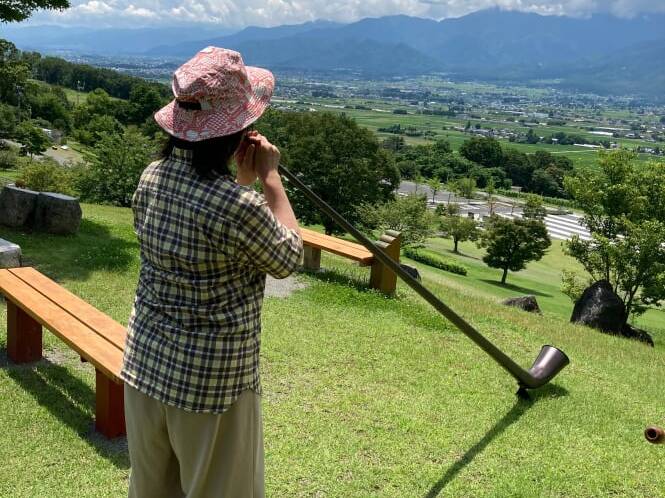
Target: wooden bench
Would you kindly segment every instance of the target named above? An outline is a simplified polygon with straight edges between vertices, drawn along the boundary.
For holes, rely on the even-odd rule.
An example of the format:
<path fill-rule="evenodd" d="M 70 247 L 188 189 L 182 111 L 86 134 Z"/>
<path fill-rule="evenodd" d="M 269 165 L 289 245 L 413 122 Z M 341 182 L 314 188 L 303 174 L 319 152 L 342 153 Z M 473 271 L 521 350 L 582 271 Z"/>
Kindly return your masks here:
<path fill-rule="evenodd" d="M 362 245 L 307 229 L 301 228 L 304 250 L 304 256 L 303 267 L 307 270 L 316 270 L 320 269 L 321 249 L 358 262 L 362 266 L 371 266 L 370 286 L 386 294 L 393 294 L 396 288 L 397 275 L 375 258 L 373 254 Z M 394 260 L 399 262 L 400 252 L 401 236 L 399 232 L 389 230 L 375 243 L 387 252 Z"/>
<path fill-rule="evenodd" d="M 47 328 L 79 354 L 82 360 L 89 362 L 96 368 L 96 429 L 108 438 L 125 435 L 123 384 L 119 376 L 121 368 L 126 335 L 126 328 L 68 291 L 33 268 L 24 267 L 0 270 L 0 290 L 7 300 L 7 356 L 16 364 L 36 361 L 42 358 L 42 327 Z"/>

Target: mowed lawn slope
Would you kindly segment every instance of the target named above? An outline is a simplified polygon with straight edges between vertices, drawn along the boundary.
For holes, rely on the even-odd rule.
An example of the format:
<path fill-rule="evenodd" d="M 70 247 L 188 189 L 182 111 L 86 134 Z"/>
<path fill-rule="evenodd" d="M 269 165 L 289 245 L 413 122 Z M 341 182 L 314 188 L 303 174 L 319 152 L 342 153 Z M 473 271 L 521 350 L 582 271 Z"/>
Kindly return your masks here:
<path fill-rule="evenodd" d="M 664 448 L 645 443 L 642 432 L 648 423 L 665 423 L 665 349 L 660 341 L 655 349 L 571 325 L 556 312 L 546 308 L 544 316 L 535 316 L 497 305 L 491 293 L 450 279 L 440 271 L 424 271 L 426 284 L 524 366 L 528 366 L 544 343 L 556 344 L 568 353 L 573 363 L 528 403 L 515 398 L 516 383 L 482 352 L 402 285 L 396 299 L 385 298 L 358 285 L 369 273 L 334 257 L 324 257 L 323 264 L 334 271 L 316 276 L 299 276 L 310 286 L 285 299 L 268 299 L 265 304 L 262 361 L 268 497 L 350 497 L 519 496 L 532 497 L 665 496 Z M 33 366 L 14 366 L 0 355 L 0 497 L 120 497 L 126 493 L 129 464 L 123 440 L 108 443 L 91 431 L 94 409 L 94 377 L 91 369 L 46 332 L 47 359 Z M 26 234 L 2 228 L 0 236 L 21 244 L 26 260 L 122 323 L 128 318 L 138 269 L 138 256 L 128 209 L 83 205 L 85 220 L 79 235 L 68 238 Z M 1 316 L 0 348 L 5 349 L 5 316 Z"/>

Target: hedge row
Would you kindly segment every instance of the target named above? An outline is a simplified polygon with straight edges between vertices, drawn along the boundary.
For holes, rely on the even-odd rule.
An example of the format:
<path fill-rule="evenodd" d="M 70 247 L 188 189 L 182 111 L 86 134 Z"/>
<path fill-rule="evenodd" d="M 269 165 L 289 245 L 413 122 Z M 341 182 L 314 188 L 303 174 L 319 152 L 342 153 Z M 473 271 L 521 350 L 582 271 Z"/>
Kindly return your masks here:
<path fill-rule="evenodd" d="M 467 268 L 455 262 L 446 259 L 434 251 L 420 248 L 416 249 L 414 248 L 406 247 L 403 252 L 406 257 L 433 267 L 456 274 L 467 276 Z"/>
<path fill-rule="evenodd" d="M 555 198 L 557 197 L 540 196 L 543 200 L 544 203 L 561 207 L 570 208 L 578 208 L 577 204 L 573 199 Z M 519 193 L 511 190 L 501 189 L 496 189 L 496 193 L 500 195 L 509 197 L 518 198 L 523 198 L 530 193 L 527 192 Z"/>

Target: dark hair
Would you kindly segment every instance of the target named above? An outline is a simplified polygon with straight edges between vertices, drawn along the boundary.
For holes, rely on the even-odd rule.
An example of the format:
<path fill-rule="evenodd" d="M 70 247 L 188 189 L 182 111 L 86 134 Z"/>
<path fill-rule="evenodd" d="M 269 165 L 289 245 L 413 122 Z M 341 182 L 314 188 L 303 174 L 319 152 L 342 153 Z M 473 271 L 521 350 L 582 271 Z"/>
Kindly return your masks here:
<path fill-rule="evenodd" d="M 206 178 L 211 178 L 213 171 L 222 175 L 229 175 L 230 171 L 228 166 L 234 153 L 238 148 L 244 136 L 246 130 L 242 130 L 233 134 L 225 136 L 213 138 L 196 142 L 190 142 L 171 136 L 170 135 L 162 151 L 162 155 L 165 159 L 170 156 L 174 148 L 186 150 L 192 152 L 192 166 L 199 175 Z"/>

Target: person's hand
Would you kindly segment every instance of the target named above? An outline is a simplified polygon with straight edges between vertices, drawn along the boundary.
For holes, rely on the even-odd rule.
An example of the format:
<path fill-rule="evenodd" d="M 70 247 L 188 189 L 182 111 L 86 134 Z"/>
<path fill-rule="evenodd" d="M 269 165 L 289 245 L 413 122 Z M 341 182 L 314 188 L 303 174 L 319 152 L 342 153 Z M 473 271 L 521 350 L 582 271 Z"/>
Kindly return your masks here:
<path fill-rule="evenodd" d="M 252 158 L 253 162 L 254 170 L 260 181 L 265 184 L 268 178 L 277 174 L 280 157 L 280 153 L 279 149 L 269 142 L 267 138 L 255 131 L 247 134 L 247 140 L 249 144 L 243 158 L 244 163 L 248 161 Z"/>
<path fill-rule="evenodd" d="M 241 185 L 248 186 L 252 185 L 257 179 L 257 175 L 254 164 L 255 156 L 255 145 L 250 142 L 249 137 L 257 132 L 250 131 L 243 139 L 235 155 L 237 167 L 236 181 Z"/>

